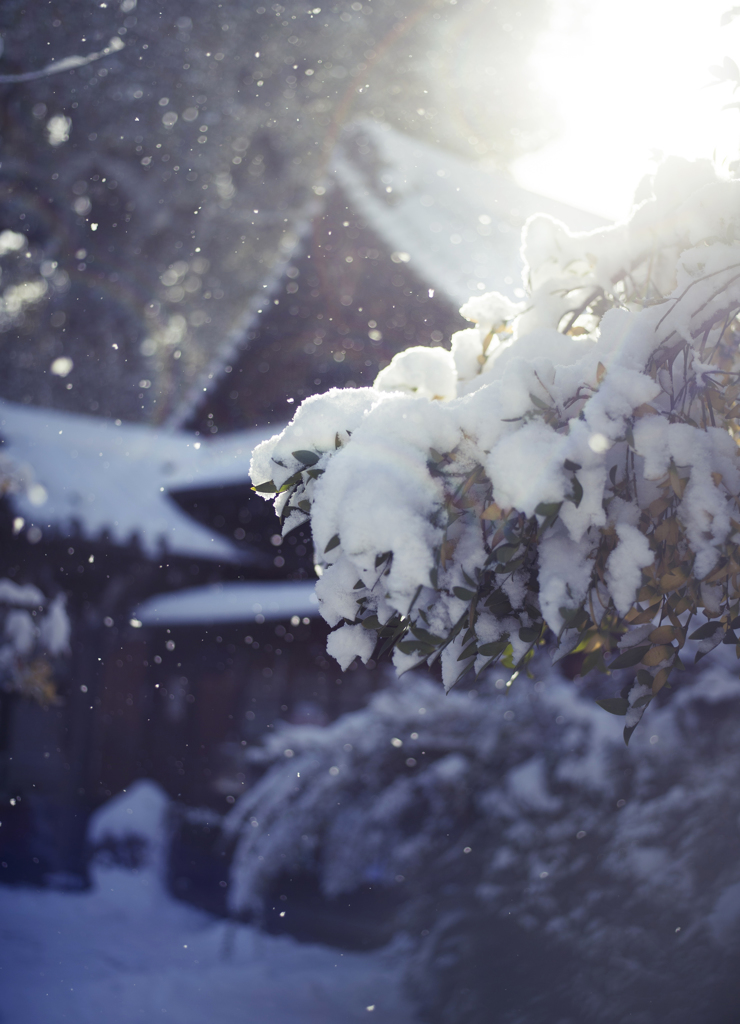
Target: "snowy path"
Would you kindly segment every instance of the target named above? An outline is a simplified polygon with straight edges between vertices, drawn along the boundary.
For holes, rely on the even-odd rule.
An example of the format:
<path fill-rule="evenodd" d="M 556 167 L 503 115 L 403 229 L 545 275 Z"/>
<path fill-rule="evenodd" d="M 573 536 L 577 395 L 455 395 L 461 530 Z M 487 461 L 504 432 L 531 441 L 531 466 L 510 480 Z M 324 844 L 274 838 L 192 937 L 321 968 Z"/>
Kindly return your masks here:
<path fill-rule="evenodd" d="M 175 1024 L 276 1024 L 414 1024 L 414 1011 L 400 994 L 398 956 L 388 951 L 368 954 L 344 953 L 323 946 L 300 944 L 290 938 L 265 935 L 247 926 L 232 926 L 167 896 L 152 873 L 96 868 L 96 887 L 85 893 L 66 893 L 47 890 L 0 888 L 0 1024 L 129 1024 L 171 1021 Z"/>

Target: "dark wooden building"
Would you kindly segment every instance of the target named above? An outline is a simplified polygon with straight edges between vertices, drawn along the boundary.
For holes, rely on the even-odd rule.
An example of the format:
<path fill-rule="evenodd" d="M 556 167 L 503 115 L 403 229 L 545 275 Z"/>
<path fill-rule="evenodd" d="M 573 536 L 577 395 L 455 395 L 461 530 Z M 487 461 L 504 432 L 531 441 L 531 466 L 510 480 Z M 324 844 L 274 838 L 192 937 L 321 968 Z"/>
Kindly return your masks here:
<path fill-rule="evenodd" d="M 0 612 L 6 621 L 15 585 L 33 584 L 48 601 L 64 593 L 71 630 L 70 653 L 48 665 L 49 685 L 36 701 L 0 678 L 0 876 L 63 881 L 79 877 L 84 865 L 84 825 L 90 810 L 139 776 L 153 776 L 176 798 L 226 807 L 236 775 L 227 753 L 307 700 L 331 709 L 323 690 L 325 630 L 319 620 L 308 576 L 312 569 L 311 551 L 296 538 L 282 551 L 270 508 L 249 489 L 248 464 L 251 450 L 265 432 L 244 432 L 202 442 L 194 435 L 2 403 L 0 421 L 4 455 L 27 470 L 33 483 L 7 500 L 4 509 L 6 543 L 0 556 L 0 580 L 8 580 Z M 197 610 L 194 622 L 137 620 L 134 610 L 153 595 L 185 594 Z M 254 612 L 262 588 L 288 587 L 274 611 Z M 230 605 L 214 617 L 209 584 L 232 586 Z M 297 612 L 300 620 L 287 641 L 280 642 Z M 288 693 L 284 680 L 304 679 Z"/>

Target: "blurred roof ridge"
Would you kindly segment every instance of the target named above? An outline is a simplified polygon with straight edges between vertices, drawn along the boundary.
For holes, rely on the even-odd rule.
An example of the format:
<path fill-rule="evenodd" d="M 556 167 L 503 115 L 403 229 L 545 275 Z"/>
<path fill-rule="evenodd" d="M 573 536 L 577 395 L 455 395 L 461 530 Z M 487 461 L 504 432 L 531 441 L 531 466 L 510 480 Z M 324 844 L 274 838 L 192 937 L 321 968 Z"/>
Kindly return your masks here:
<path fill-rule="evenodd" d="M 572 230 L 585 232 L 607 225 L 607 219 L 526 190 L 500 169 L 491 168 L 490 161 L 470 160 L 384 123 L 363 117 L 347 126 L 347 138 L 334 149 L 330 172 L 348 198 L 391 249 L 404 255 L 422 279 L 460 306 L 476 291 L 496 289 L 511 294 L 521 283 L 520 239 L 522 226 L 531 215 L 542 212 L 562 221 Z"/>
<path fill-rule="evenodd" d="M 303 250 L 310 235 L 314 219 L 323 207 L 322 201 L 313 195 L 299 211 L 292 225 L 298 238 L 297 244 L 286 258 L 276 263 L 263 286 L 262 290 L 252 296 L 245 311 L 220 345 L 205 371 L 189 389 L 164 422 L 164 427 L 171 430 L 182 429 L 202 402 L 204 397 L 215 387 L 222 375 L 225 367 L 235 360 L 237 355 L 246 345 L 251 328 L 257 323 L 265 308 L 273 302 L 279 290 L 286 271 Z"/>

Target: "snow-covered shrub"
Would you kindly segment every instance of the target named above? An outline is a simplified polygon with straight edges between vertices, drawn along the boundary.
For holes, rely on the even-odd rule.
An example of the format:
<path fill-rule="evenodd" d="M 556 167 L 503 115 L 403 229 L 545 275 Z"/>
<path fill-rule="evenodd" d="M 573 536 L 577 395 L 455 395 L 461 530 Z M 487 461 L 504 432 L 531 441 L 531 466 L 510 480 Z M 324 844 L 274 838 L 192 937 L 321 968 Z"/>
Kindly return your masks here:
<path fill-rule="evenodd" d="M 93 813 L 88 823 L 86 839 L 94 861 L 103 865 L 115 865 L 131 868 L 148 868 L 162 873 L 168 841 L 168 818 L 170 803 L 168 796 L 158 784 L 148 779 L 139 779 L 129 785 L 127 789 L 111 798 Z"/>
<path fill-rule="evenodd" d="M 66 597 L 60 593 L 51 600 L 34 584 L 21 585 L 10 579 L 0 577 L 0 691 L 19 693 L 45 704 L 54 701 L 57 695 L 51 662 L 69 654 L 71 626 L 66 609 Z M 18 463 L 4 453 L 0 453 L 0 497 L 8 494 L 27 493 L 33 498 L 34 491 L 44 493 L 44 489 L 34 482 L 30 467 Z"/>
<path fill-rule="evenodd" d="M 544 215 L 530 220 L 523 236 L 525 299 L 516 304 L 495 292 L 472 298 L 460 312 L 475 325 L 454 335 L 450 349 L 417 347 L 397 355 L 371 388 L 336 390 L 305 400 L 288 428 L 255 450 L 250 473 L 258 492 L 274 500 L 285 533 L 311 518 L 322 615 L 334 629 L 327 649 L 343 666 L 391 648 L 398 671 L 438 659 L 447 689 L 472 667 L 479 673 L 498 659 L 516 676 L 551 630 L 562 650 L 584 652 L 583 672 L 633 666 L 637 677 L 627 696 L 605 702 L 608 711 L 625 715 L 627 740 L 648 704 L 680 663 L 687 634 L 699 641 L 698 658 L 722 642 L 738 645 L 740 551 L 738 438 L 740 410 L 740 181 L 718 179 L 709 164 L 667 160 L 654 179 L 654 196 L 635 209 L 628 223 L 580 235 Z"/>
<path fill-rule="evenodd" d="M 645 735 L 637 750 L 628 751 L 594 703 L 553 671 L 535 684 L 525 678 L 508 693 L 487 682 L 475 697 L 457 690 L 445 696 L 440 686 L 413 675 L 376 695 L 366 709 L 345 716 L 324 729 L 295 725 L 267 738 L 259 757 L 270 768 L 257 785 L 240 799 L 226 822 L 236 841 L 229 895 L 233 911 L 257 910 L 272 881 L 284 874 L 315 872 L 327 897 L 349 892 L 368 882 L 398 889 L 399 921 L 419 942 L 409 973 L 431 1019 L 451 1024 L 574 1021 L 621 1023 L 625 1020 L 692 1023 L 699 1019 L 725 1019 L 702 1013 L 732 975 L 732 963 L 740 951 L 740 863 L 736 855 L 740 810 L 740 771 L 735 753 L 740 743 L 740 684 L 723 665 L 712 665 L 651 717 L 655 740 Z"/>

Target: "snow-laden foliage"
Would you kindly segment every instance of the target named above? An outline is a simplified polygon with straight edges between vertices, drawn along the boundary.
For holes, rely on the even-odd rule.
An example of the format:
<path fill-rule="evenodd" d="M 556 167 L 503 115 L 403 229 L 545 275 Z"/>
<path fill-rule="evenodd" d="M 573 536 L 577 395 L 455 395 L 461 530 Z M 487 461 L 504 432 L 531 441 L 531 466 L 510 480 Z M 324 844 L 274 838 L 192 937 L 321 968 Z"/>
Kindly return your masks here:
<path fill-rule="evenodd" d="M 129 867 L 146 868 L 161 873 L 164 869 L 168 835 L 169 799 L 163 789 L 155 782 L 149 779 L 138 779 L 95 811 L 88 822 L 86 838 L 92 857 L 98 864 L 118 864 Z"/>
<path fill-rule="evenodd" d="M 476 695 L 455 691 L 446 696 L 437 685 L 414 675 L 377 694 L 366 709 L 343 717 L 325 729 L 294 725 L 269 738 L 255 756 L 270 768 L 234 808 L 226 825 L 237 838 L 229 896 L 234 911 L 258 910 L 271 883 L 283 875 L 314 871 L 328 897 L 369 884 L 397 887 L 401 923 L 421 942 L 411 970 L 435 1020 L 457 1023 L 492 1019 L 484 991 L 490 982 L 500 1021 L 624 1021 L 651 1004 L 662 1011 L 654 1020 L 692 1023 L 701 1016 L 700 1009 L 719 992 L 740 944 L 740 866 L 735 855 L 740 807 L 736 751 L 740 738 L 740 685 L 725 665 L 714 665 L 652 715 L 653 737 L 643 736 L 638 750 L 627 750 L 595 704 L 554 672 L 535 684 L 525 678 L 509 693 L 488 682 Z M 471 983 L 479 988 L 469 1010 L 443 986 L 464 984 L 466 947 L 478 958 Z M 547 963 L 561 965 L 545 1006 L 539 1006 Z M 506 977 L 518 954 L 525 957 L 527 977 L 520 983 Z M 458 929 L 459 953 L 443 953 L 447 935 Z M 571 1001 L 571 1013 L 554 1014 L 558 994 Z M 521 1016 L 504 1013 L 506 999 L 513 999 Z"/>
<path fill-rule="evenodd" d="M 701 616 L 699 657 L 721 642 L 738 644 L 740 531 L 737 419 L 740 414 L 740 181 L 718 180 L 708 162 L 690 163 L 666 161 L 654 179 L 654 196 L 635 209 L 628 223 L 576 235 L 546 216 L 530 219 L 523 236 L 525 299 L 517 305 L 495 292 L 472 298 L 460 311 L 475 325 L 452 336 L 451 350 L 419 347 L 402 352 L 378 376 L 373 388 L 334 391 L 305 400 L 287 429 L 256 449 L 250 470 L 258 492 L 273 498 L 286 532 L 311 517 L 322 615 L 334 627 L 327 648 L 343 667 L 391 647 L 398 671 L 439 658 L 447 689 L 471 667 L 480 672 L 498 659 L 516 675 L 551 630 L 563 650 L 584 652 L 583 670 L 637 667 L 637 679 L 628 696 L 607 701 L 610 712 L 626 715 L 625 740 L 676 667 L 694 616 Z"/>
<path fill-rule="evenodd" d="M 57 695 L 52 662 L 69 654 L 70 626 L 64 594 L 59 594 L 50 602 L 37 587 L 31 584 L 20 585 L 9 579 L 0 579 L 0 688 L 6 692 L 17 693 L 45 704 L 55 701 Z"/>

